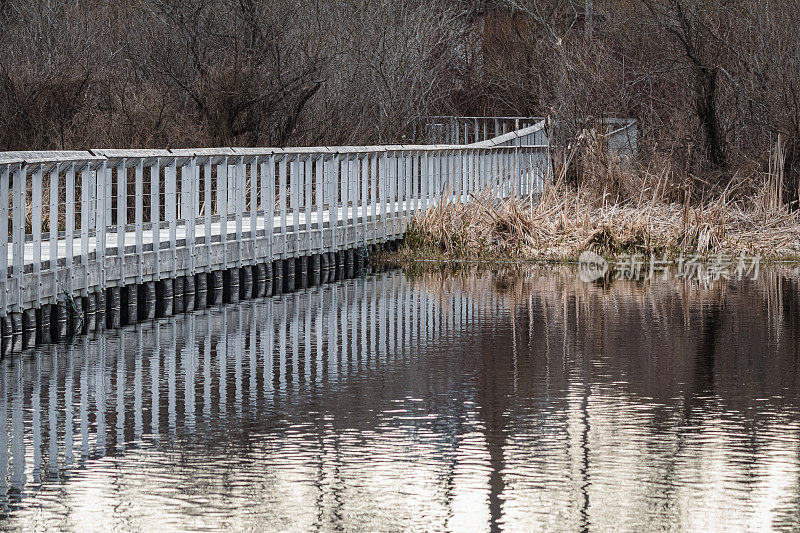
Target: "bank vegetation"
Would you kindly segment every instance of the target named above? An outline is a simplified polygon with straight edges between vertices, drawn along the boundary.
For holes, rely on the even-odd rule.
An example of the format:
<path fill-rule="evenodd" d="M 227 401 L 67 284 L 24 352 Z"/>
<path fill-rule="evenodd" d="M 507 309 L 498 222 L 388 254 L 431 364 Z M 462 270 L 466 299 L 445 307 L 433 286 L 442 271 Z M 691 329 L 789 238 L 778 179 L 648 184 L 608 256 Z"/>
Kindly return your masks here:
<path fill-rule="evenodd" d="M 412 221 L 404 245 L 393 258 L 404 260 L 421 259 L 442 259 L 575 261 L 584 250 L 590 250 L 610 258 L 638 254 L 649 257 L 676 259 L 682 255 L 706 257 L 714 255 L 759 257 L 767 261 L 800 259 L 800 212 L 792 205 L 781 201 L 781 169 L 777 162 L 766 174 L 765 179 L 756 181 L 739 174 L 723 190 L 700 201 L 693 201 L 690 192 L 680 175 L 672 170 L 667 160 L 646 165 L 608 151 L 594 136 L 594 141 L 576 148 L 567 158 L 568 164 L 556 165 L 557 176 L 544 179 L 541 191 L 528 197 L 499 199 L 489 190 L 474 195 L 468 203 L 457 203 L 440 198 L 436 205 Z M 570 185 L 566 171 L 576 172 L 578 185 Z"/>

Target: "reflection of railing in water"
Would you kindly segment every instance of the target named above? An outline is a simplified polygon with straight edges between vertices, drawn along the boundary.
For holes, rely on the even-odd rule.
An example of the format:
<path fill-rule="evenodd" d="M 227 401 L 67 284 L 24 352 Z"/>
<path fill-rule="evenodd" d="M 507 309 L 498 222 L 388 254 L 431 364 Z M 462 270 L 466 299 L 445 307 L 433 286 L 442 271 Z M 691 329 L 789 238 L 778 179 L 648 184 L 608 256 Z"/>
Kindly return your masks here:
<path fill-rule="evenodd" d="M 419 285 L 408 282 L 398 271 L 324 286 L 231 307 L 227 306 L 100 334 L 95 340 L 84 336 L 66 347 L 51 346 L 30 358 L 12 358 L 0 371 L 0 465 L 9 465 L 8 472 L 0 472 L 0 508 L 8 510 L 28 491 L 70 475 L 70 471 L 92 459 L 125 452 L 127 448 L 185 435 L 199 438 L 215 424 L 235 432 L 242 424 L 230 424 L 230 418 L 265 416 L 271 406 L 291 404 L 299 394 L 315 387 L 340 388 L 361 371 L 384 371 L 435 343 L 454 338 L 475 319 L 478 302 L 462 293 L 443 298 L 426 293 Z"/>

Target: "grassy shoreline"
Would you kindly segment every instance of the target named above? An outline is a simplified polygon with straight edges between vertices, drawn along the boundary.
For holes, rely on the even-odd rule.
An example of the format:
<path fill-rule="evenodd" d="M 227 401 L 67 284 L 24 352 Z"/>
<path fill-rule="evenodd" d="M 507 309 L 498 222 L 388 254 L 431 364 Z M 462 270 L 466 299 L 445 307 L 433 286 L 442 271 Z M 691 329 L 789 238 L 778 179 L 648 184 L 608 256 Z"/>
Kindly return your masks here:
<path fill-rule="evenodd" d="M 382 257 L 393 262 L 423 261 L 519 262 L 553 264 L 576 263 L 581 253 L 590 250 L 612 262 L 625 259 L 637 254 L 671 261 L 691 257 L 707 260 L 716 257 L 759 256 L 761 263 L 800 262 L 800 215 L 785 208 L 749 208 L 721 201 L 696 206 L 659 202 L 596 205 L 579 193 L 557 195 L 553 190 L 537 200 L 521 199 L 491 200 L 488 194 L 478 196 L 466 204 L 440 203 L 412 221 L 400 249 Z"/>

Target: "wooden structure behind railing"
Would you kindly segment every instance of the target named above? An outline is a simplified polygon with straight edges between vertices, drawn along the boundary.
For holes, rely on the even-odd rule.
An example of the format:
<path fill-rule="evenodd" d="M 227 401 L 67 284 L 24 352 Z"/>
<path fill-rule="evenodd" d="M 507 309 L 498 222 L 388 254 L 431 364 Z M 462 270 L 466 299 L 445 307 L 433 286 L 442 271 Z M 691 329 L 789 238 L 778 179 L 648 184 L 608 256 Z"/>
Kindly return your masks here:
<path fill-rule="evenodd" d="M 420 118 L 415 127 L 414 134 L 414 141 L 420 142 L 454 144 L 465 144 L 481 142 L 536 125 L 542 121 L 544 117 L 510 116 L 512 117 L 496 116 L 425 116 Z M 529 144 L 546 144 L 544 128 L 542 128 L 536 142 Z"/>

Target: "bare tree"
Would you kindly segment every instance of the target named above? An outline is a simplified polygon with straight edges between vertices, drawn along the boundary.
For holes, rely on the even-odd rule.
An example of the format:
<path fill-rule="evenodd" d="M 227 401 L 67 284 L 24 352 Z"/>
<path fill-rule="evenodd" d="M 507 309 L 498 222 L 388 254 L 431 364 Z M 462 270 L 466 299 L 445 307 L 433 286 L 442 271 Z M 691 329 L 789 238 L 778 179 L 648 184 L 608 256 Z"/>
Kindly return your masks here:
<path fill-rule="evenodd" d="M 679 56 L 686 64 L 692 78 L 692 87 L 695 96 L 694 109 L 704 133 L 703 147 L 708 160 L 715 170 L 726 170 L 728 162 L 727 158 L 725 132 L 720 123 L 719 102 L 721 66 L 721 56 L 724 49 L 720 44 L 726 40 L 725 30 L 727 26 L 723 20 L 725 15 L 736 16 L 732 13 L 726 13 L 724 3 L 704 1 L 665 0 L 667 1 L 644 0 L 650 12 L 669 35 L 673 37 L 679 51 Z"/>
<path fill-rule="evenodd" d="M 182 114 L 195 117 L 200 126 L 208 131 L 207 142 L 215 144 L 256 144 L 283 145 L 289 140 L 306 105 L 321 87 L 327 52 L 310 46 L 315 40 L 297 30 L 309 28 L 301 23 L 308 15 L 305 2 L 262 3 L 232 0 L 218 2 L 161 0 L 148 4 L 133 39 L 127 46 L 127 56 L 142 77 L 155 80 L 177 96 L 175 104 Z"/>

